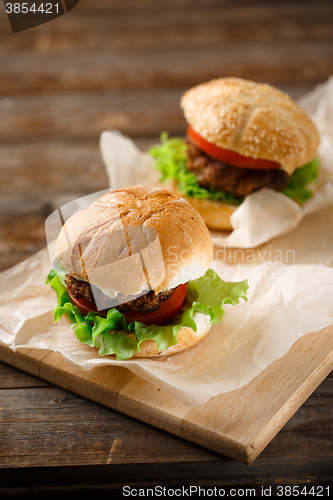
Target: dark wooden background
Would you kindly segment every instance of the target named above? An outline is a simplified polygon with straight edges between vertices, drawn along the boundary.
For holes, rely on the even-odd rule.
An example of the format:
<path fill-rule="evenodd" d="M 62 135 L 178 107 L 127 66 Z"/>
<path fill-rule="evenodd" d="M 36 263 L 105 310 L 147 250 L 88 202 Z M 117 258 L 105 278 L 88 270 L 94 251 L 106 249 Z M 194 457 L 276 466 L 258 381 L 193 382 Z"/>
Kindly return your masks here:
<path fill-rule="evenodd" d="M 333 74 L 333 3 L 328 1 L 165 0 L 82 0 L 71 12 L 47 24 L 13 35 L 6 15 L 4 4 L 0 2 L 0 197 L 1 211 L 0 244 L 0 270 L 4 270 L 33 254 L 45 245 L 44 219 L 60 205 L 78 197 L 107 187 L 107 179 L 100 156 L 98 142 L 101 131 L 115 128 L 130 136 L 143 149 L 156 142 L 161 131 L 183 135 L 185 123 L 178 105 L 180 96 L 186 88 L 217 76 L 237 76 L 274 84 L 297 98 Z M 96 487 L 102 493 L 125 484 L 199 484 L 203 485 L 326 484 L 332 479 L 333 391 L 332 378 L 327 378 L 253 464 L 249 467 L 220 456 L 31 377 L 5 365 L 0 365 L 0 465 L 3 479 L 0 483 L 0 495 L 34 493 L 36 497 L 69 490 L 84 493 Z"/>

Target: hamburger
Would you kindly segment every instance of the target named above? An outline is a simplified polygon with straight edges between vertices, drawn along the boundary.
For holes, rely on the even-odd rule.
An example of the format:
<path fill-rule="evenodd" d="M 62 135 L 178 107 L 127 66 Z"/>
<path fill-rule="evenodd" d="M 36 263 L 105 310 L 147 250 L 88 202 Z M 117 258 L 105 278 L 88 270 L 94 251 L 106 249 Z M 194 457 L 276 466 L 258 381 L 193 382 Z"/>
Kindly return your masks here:
<path fill-rule="evenodd" d="M 161 144 L 153 147 L 149 152 L 154 158 L 155 167 L 162 173 L 162 181 L 169 182 L 172 190 L 182 195 L 198 210 L 208 227 L 214 229 L 231 230 L 230 216 L 247 196 L 263 187 L 278 191 L 302 204 L 313 195 L 312 185 L 318 176 L 318 162 L 316 155 L 319 142 L 319 137 L 317 129 L 305 112 L 288 95 L 269 85 L 236 78 L 218 78 L 190 89 L 183 94 L 180 104 L 188 124 L 186 139 L 175 138 L 169 139 L 165 132 L 161 137 Z"/>
<path fill-rule="evenodd" d="M 225 283 L 209 266 L 213 254 L 212 240 L 206 226 L 197 211 L 184 199 L 164 189 L 141 186 L 133 186 L 105 194 L 89 207 L 76 213 L 65 222 L 57 239 L 55 250 L 56 262 L 46 281 L 58 294 L 58 304 L 53 312 L 57 322 L 63 314 L 67 317 L 77 338 L 83 343 L 98 349 L 100 355 L 114 355 L 119 359 L 160 356 L 177 353 L 194 345 L 205 337 L 211 326 L 222 321 L 225 303 L 238 304 L 240 297 L 246 299 L 247 282 Z"/>

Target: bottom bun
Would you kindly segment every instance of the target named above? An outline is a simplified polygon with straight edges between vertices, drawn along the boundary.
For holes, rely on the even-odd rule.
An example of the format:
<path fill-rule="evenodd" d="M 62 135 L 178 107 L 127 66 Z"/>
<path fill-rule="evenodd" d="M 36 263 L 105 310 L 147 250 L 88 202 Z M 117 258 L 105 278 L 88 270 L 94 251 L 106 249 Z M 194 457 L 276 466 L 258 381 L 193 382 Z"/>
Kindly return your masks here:
<path fill-rule="evenodd" d="M 177 344 L 172 346 L 165 350 L 159 351 L 156 342 L 152 340 L 143 341 L 140 345 L 141 352 L 137 351 L 133 354 L 133 358 L 156 357 L 178 353 L 193 346 L 203 339 L 207 334 L 211 326 L 209 324 L 209 316 L 198 313 L 194 313 L 193 318 L 197 326 L 197 332 L 188 327 L 179 329 L 177 336 Z"/>
<path fill-rule="evenodd" d="M 204 221 L 208 228 L 220 230 L 233 230 L 230 220 L 231 215 L 237 208 L 237 206 L 210 199 L 202 199 L 186 196 L 179 192 L 175 183 L 172 183 L 171 189 L 176 194 L 186 199 L 198 212 Z"/>
<path fill-rule="evenodd" d="M 174 345 L 165 350 L 158 350 L 157 343 L 153 340 L 145 340 L 140 345 L 141 350 L 135 352 L 131 359 L 136 358 L 157 357 L 175 354 L 193 346 L 203 339 L 207 334 L 211 327 L 209 324 L 210 316 L 199 313 L 194 313 L 193 319 L 197 326 L 197 330 L 196 332 L 192 329 L 188 327 L 183 327 L 179 329 L 177 336 L 177 344 Z M 137 340 L 134 332 L 129 334 L 123 331 L 118 331 L 117 333 L 129 336 L 135 340 Z M 115 357 L 115 354 L 110 354 L 109 356 Z"/>

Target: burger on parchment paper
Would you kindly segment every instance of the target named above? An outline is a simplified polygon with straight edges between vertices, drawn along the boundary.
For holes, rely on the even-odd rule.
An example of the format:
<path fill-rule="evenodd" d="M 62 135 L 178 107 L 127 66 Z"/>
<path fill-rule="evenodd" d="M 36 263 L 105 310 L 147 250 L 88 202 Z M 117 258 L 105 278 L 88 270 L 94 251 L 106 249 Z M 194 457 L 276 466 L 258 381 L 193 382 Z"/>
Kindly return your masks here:
<path fill-rule="evenodd" d="M 54 312 L 56 322 L 63 315 L 67 316 L 76 336 L 82 343 L 98 348 L 100 355 L 116 355 L 118 359 L 159 356 L 176 353 L 194 345 L 205 337 L 211 325 L 221 323 L 224 313 L 224 303 L 238 304 L 241 297 L 246 300 L 247 282 L 225 283 L 209 266 L 213 251 L 211 238 L 206 226 L 197 211 L 184 199 L 164 189 L 142 186 L 133 186 L 105 194 L 89 207 L 74 214 L 63 225 L 56 243 L 56 255 L 58 264 L 50 271 L 47 281 L 58 294 L 58 304 Z"/>
<path fill-rule="evenodd" d="M 267 84 L 262 84 L 237 78 L 220 78 L 197 86 L 186 91 L 181 99 L 181 106 L 188 123 L 186 139 L 173 138 L 169 139 L 166 133 L 162 134 L 161 145 L 154 146 L 149 152 L 155 159 L 155 167 L 162 172 L 162 180 L 170 183 L 173 191 L 185 197 L 198 211 L 209 228 L 216 229 L 231 229 L 230 216 L 242 202 L 246 196 L 264 187 L 281 192 L 301 204 L 313 196 L 312 184 L 318 176 L 318 162 L 316 155 L 319 142 L 319 136 L 315 126 L 305 112 L 286 94 Z"/>

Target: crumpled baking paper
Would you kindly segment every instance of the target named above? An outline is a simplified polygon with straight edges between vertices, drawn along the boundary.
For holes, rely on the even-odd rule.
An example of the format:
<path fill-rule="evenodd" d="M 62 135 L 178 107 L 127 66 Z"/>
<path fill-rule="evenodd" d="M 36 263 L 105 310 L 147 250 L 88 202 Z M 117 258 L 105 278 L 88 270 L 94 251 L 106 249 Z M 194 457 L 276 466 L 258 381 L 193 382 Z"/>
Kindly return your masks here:
<path fill-rule="evenodd" d="M 321 206 L 327 209 L 318 211 L 310 210 L 305 217 L 301 217 L 296 228 L 287 234 L 282 234 L 256 248 L 237 249 L 224 246 L 216 248 L 211 267 L 226 281 L 236 281 L 249 278 L 248 302 L 241 301 L 237 306 L 225 305 L 226 314 L 222 323 L 212 327 L 205 339 L 192 348 L 172 356 L 139 360 L 117 361 L 111 357 L 99 357 L 98 351 L 78 342 L 65 317 L 58 324 L 54 323 L 53 312 L 56 302 L 56 295 L 50 286 L 44 286 L 46 276 L 52 264 L 46 248 L 37 254 L 1 274 L 0 307 L 0 340 L 15 351 L 19 346 L 59 351 L 68 364 L 78 369 L 89 370 L 96 366 L 115 365 L 126 367 L 139 376 L 158 387 L 162 387 L 185 405 L 192 406 L 203 404 L 213 396 L 239 388 L 245 385 L 275 360 L 286 354 L 294 343 L 305 333 L 317 331 L 333 323 L 333 255 L 333 205 L 327 207 L 327 196 L 323 193 Z M 130 140 L 112 133 L 116 148 L 119 141 L 126 141 L 123 157 L 117 157 L 118 182 L 123 183 L 127 166 L 136 163 L 137 169 L 133 173 L 133 183 L 149 184 L 146 166 L 150 160 L 148 156 L 138 151 Z M 327 87 L 333 84 L 331 79 L 328 84 L 321 86 L 306 98 L 314 107 L 312 114 L 316 119 L 316 111 L 325 125 L 321 148 L 329 166 L 329 153 L 333 156 L 333 133 L 330 128 L 327 107 Z M 315 99 L 321 103 L 318 110 L 313 104 Z M 103 151 L 104 160 L 113 152 Z"/>
<path fill-rule="evenodd" d="M 77 340 L 66 319 L 62 318 L 58 324 L 54 323 L 53 311 L 57 298 L 51 287 L 43 285 L 50 266 L 50 259 L 46 249 L 1 274 L 0 311 L 0 340 L 14 350 L 18 347 L 27 347 L 59 351 L 70 366 L 84 370 L 89 370 L 96 366 L 115 365 L 126 367 L 139 376 L 156 386 L 161 387 L 188 406 L 198 405 L 221 393 L 242 387 L 274 361 L 288 352 L 294 342 L 307 332 L 317 331 L 333 323 L 333 269 L 322 265 L 288 264 L 273 260 L 254 265 L 250 263 L 228 265 L 217 259 L 212 262 L 212 266 L 224 280 L 237 281 L 249 277 L 249 291 L 247 304 L 242 300 L 238 306 L 225 305 L 226 313 L 222 323 L 212 327 L 206 338 L 193 347 L 181 353 L 159 358 L 119 361 L 110 356 L 100 357 L 96 349 L 83 345 Z"/>
<path fill-rule="evenodd" d="M 320 133 L 321 141 L 319 149 L 320 167 L 320 174 L 317 182 L 315 195 L 301 206 L 283 194 L 270 189 L 264 189 L 247 196 L 244 201 L 231 216 L 231 223 L 234 229 L 230 234 L 222 231 L 211 231 L 214 246 L 241 248 L 253 248 L 269 241 L 275 237 L 289 232 L 299 225 L 300 221 L 307 215 L 319 211 L 333 203 L 333 76 L 324 84 L 318 85 L 315 90 L 300 99 L 299 103 L 313 119 Z M 101 134 L 100 145 L 103 160 L 109 177 L 110 185 L 113 189 L 119 189 L 129 185 L 142 184 L 156 186 L 160 185 L 159 180 L 160 175 L 152 166 L 152 159 L 146 154 L 138 150 L 132 141 L 118 132 L 105 131 Z"/>

